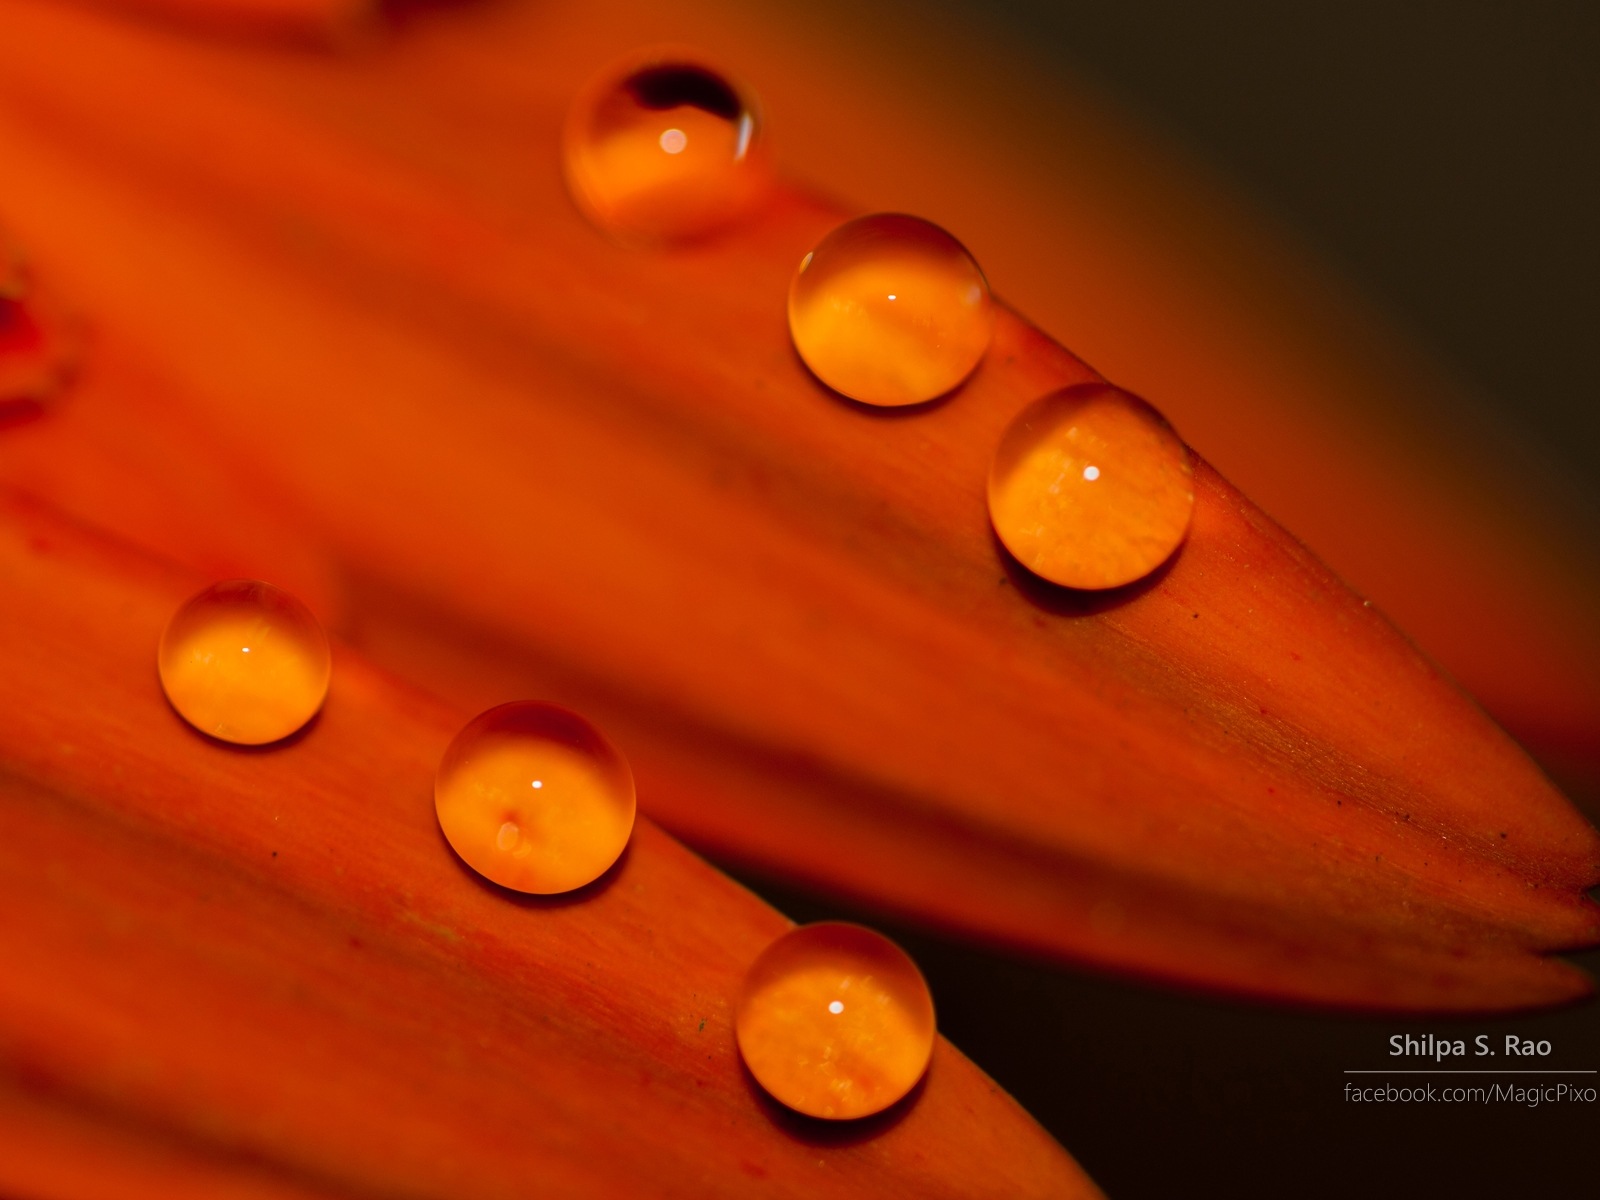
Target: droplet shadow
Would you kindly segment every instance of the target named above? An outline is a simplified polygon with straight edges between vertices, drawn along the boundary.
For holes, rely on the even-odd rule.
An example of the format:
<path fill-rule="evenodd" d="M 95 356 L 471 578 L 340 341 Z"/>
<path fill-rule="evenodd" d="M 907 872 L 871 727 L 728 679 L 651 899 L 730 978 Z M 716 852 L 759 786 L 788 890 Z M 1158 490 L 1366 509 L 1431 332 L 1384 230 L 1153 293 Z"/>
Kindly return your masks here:
<path fill-rule="evenodd" d="M 894 1127 L 906 1118 L 922 1096 L 933 1068 L 929 1068 L 907 1094 L 894 1104 L 876 1114 L 851 1120 L 832 1120 L 807 1116 L 783 1105 L 762 1088 L 741 1057 L 739 1061 L 740 1073 L 752 1101 L 780 1131 L 793 1140 L 814 1147 L 849 1147 L 875 1139 Z"/>
<path fill-rule="evenodd" d="M 615 886 L 625 869 L 632 852 L 632 838 L 623 848 L 616 861 L 594 881 L 567 892 L 551 894 L 524 893 L 497 883 L 479 873 L 459 855 L 435 820 L 434 829 L 439 841 L 445 848 L 451 861 L 472 883 L 500 900 L 527 909 L 548 911 L 591 902 Z"/>
<path fill-rule="evenodd" d="M 175 707 L 162 689 L 162 694 L 169 712 L 187 733 L 203 742 L 233 753 L 263 755 L 275 754 L 297 746 L 314 732 L 321 723 L 324 709 L 319 708 L 317 712 L 295 731 L 273 742 L 257 744 L 245 744 L 233 742 L 207 733 L 191 724 Z"/>
<path fill-rule="evenodd" d="M 1124 606 L 1158 586 L 1172 570 L 1187 546 L 1188 534 L 1164 562 L 1142 578 L 1119 587 L 1101 590 L 1079 590 L 1052 583 L 1035 574 L 1014 557 L 991 527 L 990 538 L 1007 581 L 1021 596 L 1037 608 L 1055 615 L 1069 617 L 1086 617 Z"/>
<path fill-rule="evenodd" d="M 879 420 L 907 419 L 938 411 L 964 392 L 983 366 L 982 361 L 959 383 L 944 393 L 922 402 L 900 405 L 878 405 L 862 402 L 832 388 L 812 370 L 790 338 L 789 343 L 791 358 L 805 377 L 809 380 L 827 397 L 847 410 Z"/>

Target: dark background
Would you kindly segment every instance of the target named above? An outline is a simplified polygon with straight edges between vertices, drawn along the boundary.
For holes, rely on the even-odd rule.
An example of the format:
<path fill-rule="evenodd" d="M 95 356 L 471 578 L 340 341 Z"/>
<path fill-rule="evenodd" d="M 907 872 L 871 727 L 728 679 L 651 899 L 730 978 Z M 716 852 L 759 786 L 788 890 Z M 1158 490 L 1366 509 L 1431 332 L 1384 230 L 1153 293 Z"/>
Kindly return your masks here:
<path fill-rule="evenodd" d="M 875 0 L 886 17 L 944 24 L 953 37 L 982 37 L 1029 67 L 1086 77 L 1117 96 L 1145 121 L 1217 167 L 1317 249 L 1397 325 L 1468 381 L 1489 415 L 1559 475 L 1590 521 L 1600 512 L 1600 414 L 1592 363 L 1600 304 L 1600 3 L 1549 3 L 1111 2 L 1028 0 Z M 916 956 L 930 979 L 944 1033 L 1016 1097 L 1068 1147 L 1111 1197 L 1592 1196 L 1600 1173 L 1600 1104 L 1547 1107 L 1346 1104 L 1344 1069 L 1430 1065 L 1387 1057 L 1389 1034 L 1488 1035 L 1498 1049 L 1506 1031 L 1554 1043 L 1546 1068 L 1600 1068 L 1600 1010 L 1593 1003 L 1551 1014 L 1492 1020 L 1404 1020 L 1293 1012 L 1127 985 L 930 936 L 887 919 L 745 876 L 754 888 L 798 920 L 850 917 L 886 930 Z M 1579 958 L 1595 972 L 1600 952 Z"/>
<path fill-rule="evenodd" d="M 1155 128 L 1222 170 L 1354 281 L 1387 316 L 1462 374 L 1489 403 L 1587 489 L 1591 503 L 1600 491 L 1600 406 L 1592 363 L 1600 306 L 1600 4 L 1571 0 L 1518 3 L 1217 0 L 1195 5 L 1180 0 L 930 0 L 933 17 L 957 30 L 979 29 L 1020 61 L 1095 81 Z"/>

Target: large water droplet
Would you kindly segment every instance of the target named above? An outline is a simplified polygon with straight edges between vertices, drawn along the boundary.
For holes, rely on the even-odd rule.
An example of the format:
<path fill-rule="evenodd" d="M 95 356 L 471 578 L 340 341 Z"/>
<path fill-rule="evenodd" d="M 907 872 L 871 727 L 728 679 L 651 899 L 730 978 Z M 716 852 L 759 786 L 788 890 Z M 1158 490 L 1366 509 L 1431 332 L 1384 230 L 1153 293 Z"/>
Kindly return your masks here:
<path fill-rule="evenodd" d="M 788 311 L 791 336 L 801 357 L 823 384 L 852 399 L 873 405 L 894 406 L 924 402 L 950 391 L 970 375 L 988 348 L 993 333 L 993 306 L 985 277 L 963 246 L 941 228 L 919 218 L 898 214 L 880 214 L 854 219 L 831 231 L 802 261 L 790 287 Z"/>
<path fill-rule="evenodd" d="M 1051 582 L 1078 589 L 1108 589 L 1137 581 L 1164 563 L 1184 540 L 1194 505 L 1192 458 L 1186 446 L 1160 414 L 1141 399 L 1109 384 L 1087 384 L 1064 389 L 1031 403 L 1007 426 L 993 460 L 988 483 L 988 502 L 993 527 L 1007 549 L 1029 570 Z"/>
<path fill-rule="evenodd" d="M 631 836 L 636 810 L 634 781 L 627 761 L 595 727 L 578 714 L 551 704 L 520 702 L 499 706 L 476 717 L 453 739 L 440 764 L 435 783 L 436 812 L 446 839 L 467 864 L 493 882 L 521 892 L 544 894 L 566 892 L 596 880 L 617 860 Z"/>
<path fill-rule="evenodd" d="M 827 922 L 796 928 L 770 944 L 748 970 L 735 1015 L 736 1036 L 743 1059 L 763 1089 L 787 1107 L 816 1118 L 851 1119 L 878 1113 L 904 1097 L 923 1075 L 930 1060 L 936 1032 L 933 1005 L 926 982 L 911 959 L 894 943 L 871 930 L 845 923 Z"/>
<path fill-rule="evenodd" d="M 261 581 L 228 581 L 211 586 L 186 602 L 168 622 L 158 650 L 158 672 L 167 698 L 183 718 L 203 733 L 237 744 L 256 745 L 277 741 L 297 731 L 317 713 L 327 694 L 331 672 L 330 645 L 320 625 L 305 606 L 288 593 Z"/>
<path fill-rule="evenodd" d="M 714 68 L 682 52 L 657 52 L 605 73 L 579 96 L 570 113 L 565 136 L 565 165 L 570 190 L 579 205 L 595 224 L 622 242 L 643 243 L 691 239 L 725 227 L 742 217 L 758 199 L 770 178 L 756 108 L 749 96 Z"/>

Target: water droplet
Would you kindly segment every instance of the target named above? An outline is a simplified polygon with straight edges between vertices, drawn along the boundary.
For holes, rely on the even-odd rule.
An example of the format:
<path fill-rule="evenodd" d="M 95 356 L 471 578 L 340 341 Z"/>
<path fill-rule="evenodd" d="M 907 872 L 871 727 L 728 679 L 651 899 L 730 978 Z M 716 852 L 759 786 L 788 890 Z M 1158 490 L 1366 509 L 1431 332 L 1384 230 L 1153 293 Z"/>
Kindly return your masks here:
<path fill-rule="evenodd" d="M 301 602 L 274 586 L 258 581 L 228 581 L 211 586 L 186 602 L 170 620 L 162 636 L 158 653 L 158 670 L 165 695 L 182 717 L 202 733 L 243 746 L 275 742 L 297 731 L 317 713 L 326 696 L 332 669 L 329 643 L 318 621 Z"/>
<path fill-rule="evenodd" d="M 1007 549 L 1028 569 L 1051 582 L 1078 589 L 1106 589 L 1141 579 L 1168 559 L 1186 536 L 1194 504 L 1192 455 L 1163 417 L 1143 400 L 1108 384 L 1087 384 L 1064 389 L 1031 403 L 1008 425 L 992 462 L 987 500 L 994 529 Z"/>
<path fill-rule="evenodd" d="M 81 355 L 81 332 L 77 325 L 38 284 L 16 250 L 0 234 L 0 426 L 38 415 L 71 379 Z"/>
<path fill-rule="evenodd" d="M 940 227 L 915 217 L 898 214 L 878 214 L 852 220 L 831 231 L 806 257 L 791 283 L 788 304 L 789 325 L 795 347 L 811 371 L 830 388 L 854 400 L 883 407 L 922 403 L 950 391 L 970 375 L 988 348 L 993 332 L 993 307 L 985 277 L 963 246 Z"/>
<path fill-rule="evenodd" d="M 871 930 L 845 923 L 828 922 L 795 928 L 769 945 L 748 970 L 735 1015 L 736 1038 L 744 1061 L 763 1088 L 785 1106 L 815 1118 L 852 1119 L 882 1111 L 908 1094 L 928 1067 L 935 1036 L 934 1010 L 926 983 L 912 960 L 892 942 Z"/>
<path fill-rule="evenodd" d="M 606 72 L 577 98 L 568 118 L 564 153 L 568 185 L 579 206 L 596 225 L 624 243 L 656 243 L 696 238 L 727 226 L 746 214 L 765 189 L 769 176 L 756 107 L 749 96 L 717 70 L 685 53 L 657 51 Z"/>
<path fill-rule="evenodd" d="M 447 840 L 468 865 L 495 883 L 522 892 L 545 894 L 566 892 L 594 881 L 619 858 L 632 832 L 636 806 L 633 776 L 626 760 L 595 727 L 578 714 L 551 704 L 520 702 L 499 706 L 476 717 L 453 739 L 441 762 L 435 782 L 436 814 Z"/>

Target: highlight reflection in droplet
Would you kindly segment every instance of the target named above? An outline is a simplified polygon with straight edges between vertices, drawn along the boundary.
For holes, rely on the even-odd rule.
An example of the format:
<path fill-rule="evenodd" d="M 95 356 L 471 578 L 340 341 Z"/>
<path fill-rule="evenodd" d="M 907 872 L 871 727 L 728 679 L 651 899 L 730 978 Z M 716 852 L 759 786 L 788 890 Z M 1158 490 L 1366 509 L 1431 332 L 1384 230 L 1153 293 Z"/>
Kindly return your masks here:
<path fill-rule="evenodd" d="M 879 214 L 851 220 L 832 231 L 802 260 L 791 283 L 788 304 L 789 325 L 795 347 L 811 371 L 830 388 L 854 400 L 883 407 L 926 402 L 953 389 L 970 375 L 986 352 L 993 334 L 993 306 L 986 280 L 974 260 L 957 240 L 931 222 L 901 214 Z"/>
<path fill-rule="evenodd" d="M 852 924 L 827 922 L 793 929 L 768 946 L 748 971 L 735 1014 L 736 1037 L 744 1061 L 760 1085 L 777 1100 L 797 1112 L 824 1119 L 854 1119 L 882 1111 L 907 1095 L 928 1068 L 936 1033 L 933 1005 L 925 980 L 912 961 L 897 945 L 873 931 Z"/>
<path fill-rule="evenodd" d="M 688 52 L 656 51 L 605 73 L 582 93 L 572 106 L 565 135 L 564 156 L 569 188 L 580 207 L 594 223 L 620 241 L 642 243 L 684 240 L 706 235 L 735 221 L 750 209 L 768 184 L 768 167 L 754 102 L 725 76 Z"/>
<path fill-rule="evenodd" d="M 1147 575 L 1170 557 L 1187 534 L 1194 503 L 1192 455 L 1164 418 L 1142 399 L 1111 385 L 1097 383 L 1066 388 L 1029 404 L 1007 427 L 994 457 L 988 483 L 988 503 L 993 527 L 1008 551 L 1027 569 L 1054 583 L 1073 588 L 1097 590 L 1126 585 Z"/>
<path fill-rule="evenodd" d="M 522 892 L 544 894 L 566 892 L 596 880 L 618 859 L 627 843 L 635 821 L 635 790 L 631 769 L 619 751 L 584 717 L 555 705 L 521 701 L 491 709 L 467 724 L 451 743 L 440 764 L 435 783 L 436 814 L 448 842 L 469 866 L 497 884 Z"/>
<path fill-rule="evenodd" d="M 165 694 L 178 713 L 199 731 L 240 745 L 259 745 L 281 740 L 303 727 L 323 705 L 331 675 L 331 656 L 327 637 L 311 612 L 293 596 L 265 582 L 243 580 L 218 583 L 188 600 L 168 622 L 158 649 L 158 671 Z"/>

